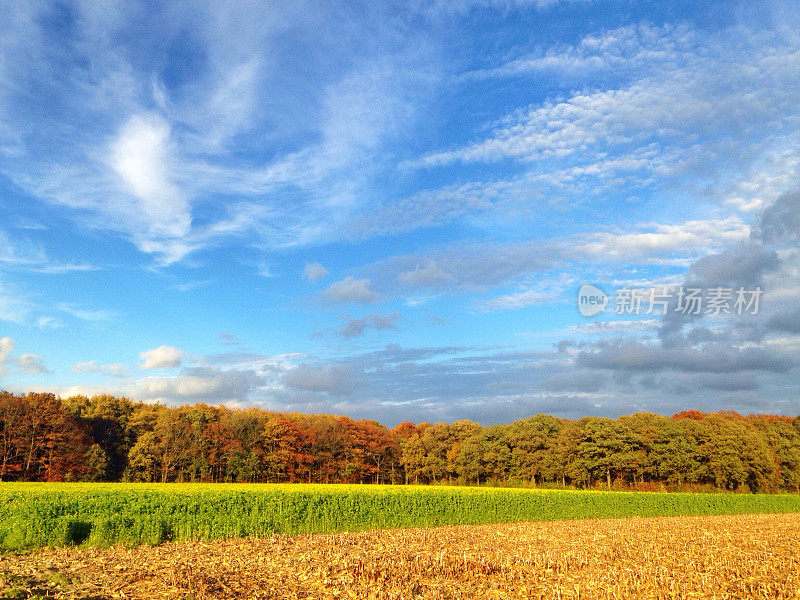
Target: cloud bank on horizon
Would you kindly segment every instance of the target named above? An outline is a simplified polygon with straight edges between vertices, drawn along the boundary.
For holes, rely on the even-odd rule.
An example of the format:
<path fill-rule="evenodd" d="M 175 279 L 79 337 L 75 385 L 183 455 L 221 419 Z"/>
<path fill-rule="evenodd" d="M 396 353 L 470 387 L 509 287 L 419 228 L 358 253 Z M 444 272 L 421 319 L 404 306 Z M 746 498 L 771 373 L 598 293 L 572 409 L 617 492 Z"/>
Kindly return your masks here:
<path fill-rule="evenodd" d="M 487 424 L 544 412 L 570 417 L 688 409 L 798 414 L 800 407 L 800 16 L 792 2 L 711 2 L 700 5 L 488 0 L 415 2 L 403 7 L 354 2 L 289 2 L 265 8 L 234 2 L 185 3 L 111 2 L 6 4 L 0 28 L 0 388 L 74 394 L 115 393 L 154 403 L 206 402 L 375 418 L 384 422 L 471 419 Z M 586 282 L 611 293 L 624 287 L 648 292 L 684 287 L 764 290 L 757 313 L 681 312 L 673 301 L 664 312 L 579 314 L 575 295 Z"/>

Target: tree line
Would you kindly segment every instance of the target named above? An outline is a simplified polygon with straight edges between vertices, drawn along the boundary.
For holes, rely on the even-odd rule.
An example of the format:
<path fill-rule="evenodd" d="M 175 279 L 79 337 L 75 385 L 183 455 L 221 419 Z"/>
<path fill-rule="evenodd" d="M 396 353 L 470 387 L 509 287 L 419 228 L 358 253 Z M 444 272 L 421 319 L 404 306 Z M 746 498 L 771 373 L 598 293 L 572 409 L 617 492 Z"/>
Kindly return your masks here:
<path fill-rule="evenodd" d="M 338 416 L 271 412 L 255 408 L 237 409 L 202 404 L 174 407 L 141 403 L 107 395 L 60 398 L 52 394 L 32 393 L 23 396 L 0 391 L 0 481 L 283 482 L 498 485 L 509 486 L 644 489 L 716 489 L 734 491 L 800 491 L 800 417 L 686 411 L 669 417 L 643 412 L 615 419 L 591 417 L 571 421 L 541 414 L 505 425 L 482 426 L 466 419 L 452 423 L 402 423 L 391 430 L 377 422 Z"/>

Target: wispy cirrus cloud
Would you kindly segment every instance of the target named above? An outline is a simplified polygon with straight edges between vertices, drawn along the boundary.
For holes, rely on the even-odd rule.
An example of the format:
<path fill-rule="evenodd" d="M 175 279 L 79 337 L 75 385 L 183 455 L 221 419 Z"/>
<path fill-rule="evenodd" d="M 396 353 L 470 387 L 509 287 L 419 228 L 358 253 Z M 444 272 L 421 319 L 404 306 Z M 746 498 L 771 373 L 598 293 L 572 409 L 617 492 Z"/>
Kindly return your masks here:
<path fill-rule="evenodd" d="M 415 166 L 434 166 L 457 162 L 486 162 L 508 158 L 526 161 L 564 158 L 570 155 L 588 155 L 601 146 L 619 148 L 624 154 L 656 142 L 662 151 L 683 146 L 689 151 L 698 137 L 727 136 L 736 130 L 738 115 L 747 114 L 750 132 L 761 137 L 781 131 L 772 119 L 776 114 L 789 115 L 798 93 L 792 81 L 799 64 L 796 35 L 755 32 L 743 29 L 729 29 L 709 41 L 707 35 L 682 27 L 655 28 L 640 24 L 610 31 L 600 36 L 587 36 L 578 46 L 552 51 L 547 57 L 504 65 L 492 73 L 496 75 L 519 75 L 537 71 L 547 64 L 559 65 L 551 70 L 559 77 L 570 76 L 570 64 L 583 73 L 607 69 L 624 79 L 626 67 L 631 71 L 630 83 L 601 90 L 577 94 L 561 101 L 552 101 L 507 115 L 487 139 L 457 149 L 426 155 Z M 733 69 L 720 74 L 716 69 L 722 61 Z"/>
<path fill-rule="evenodd" d="M 431 248 L 423 252 L 393 256 L 363 268 L 382 289 L 391 290 L 397 294 L 416 292 L 480 292 L 521 281 L 527 277 L 562 269 L 581 267 L 584 271 L 582 277 L 587 276 L 586 269 L 606 265 L 625 264 L 643 267 L 662 264 L 670 259 L 680 265 L 687 265 L 707 253 L 750 240 L 751 228 L 737 216 L 720 219 L 694 220 L 674 224 L 641 223 L 627 231 L 616 228 L 612 231 L 573 235 L 529 242 L 488 242 L 469 244 L 453 244 Z M 519 307 L 558 297 L 539 280 L 534 289 L 503 296 L 485 303 L 484 308 Z M 557 288 L 570 284 L 568 279 Z"/>
<path fill-rule="evenodd" d="M 797 35 L 784 27 L 762 32 L 742 27 L 727 27 L 711 34 L 684 24 L 656 26 L 645 23 L 589 34 L 576 44 L 547 46 L 539 55 L 520 57 L 495 68 L 469 72 L 462 79 L 467 87 L 489 78 L 509 78 L 542 86 L 556 78 L 566 91 L 515 110 L 476 129 L 473 140 L 457 147 L 428 153 L 401 163 L 403 167 L 434 173 L 479 172 L 485 175 L 417 192 L 387 204 L 356 222 L 356 229 L 366 237 L 380 230 L 403 231 L 467 220 L 481 224 L 506 223 L 514 218 L 559 214 L 555 207 L 593 205 L 596 198 L 622 194 L 636 199 L 654 194 L 678 203 L 685 197 L 722 204 L 748 213 L 756 212 L 794 184 L 800 172 L 792 138 L 799 127 L 793 107 L 799 99 L 793 81 L 800 64 Z"/>
<path fill-rule="evenodd" d="M 189 253 L 239 236 L 256 235 L 265 247 L 282 247 L 340 238 L 343 220 L 360 209 L 359 194 L 385 162 L 379 158 L 387 140 L 396 135 L 414 112 L 412 98 L 428 85 L 423 44 L 380 52 L 358 51 L 363 41 L 352 30 L 334 31 L 326 11 L 307 13 L 299 1 L 253 14 L 245 5 L 209 5 L 198 11 L 184 11 L 176 4 L 140 17 L 151 24 L 134 48 L 127 34 L 136 26 L 135 15 L 115 7 L 103 11 L 91 5 L 21 6 L 0 45 L 0 75 L 7 84 L 0 98 L 3 113 L 0 144 L 11 158 L 2 170 L 10 179 L 39 198 L 75 211 L 73 215 L 99 229 L 119 233 L 165 266 L 181 260 Z M 287 78 L 280 55 L 294 56 L 297 49 L 284 49 L 280 36 L 299 27 L 309 31 L 311 39 L 297 38 L 310 62 Z M 237 159 L 255 137 L 262 141 L 264 155 L 243 161 Z M 280 85 L 282 96 L 266 96 L 262 90 Z M 380 36 L 392 37 L 391 26 L 382 25 Z M 55 22 L 70 23 L 69 29 L 57 32 Z M 53 114 L 44 105 L 62 106 L 64 111 Z M 342 45 L 353 52 L 345 56 Z"/>
<path fill-rule="evenodd" d="M 0 230 L 0 265 L 11 270 L 44 274 L 65 274 L 95 270 L 98 267 L 85 263 L 62 263 L 50 259 L 42 246 L 27 240 L 23 241 L 13 240 L 4 232 Z"/>

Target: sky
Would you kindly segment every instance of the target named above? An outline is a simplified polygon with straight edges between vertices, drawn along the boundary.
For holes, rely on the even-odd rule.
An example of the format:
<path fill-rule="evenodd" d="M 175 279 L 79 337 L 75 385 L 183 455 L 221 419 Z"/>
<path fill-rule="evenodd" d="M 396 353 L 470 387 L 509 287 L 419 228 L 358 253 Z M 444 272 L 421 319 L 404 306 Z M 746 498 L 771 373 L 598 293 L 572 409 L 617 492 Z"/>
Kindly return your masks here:
<path fill-rule="evenodd" d="M 470 419 L 485 424 L 508 422 L 541 412 L 569 418 L 697 409 L 797 415 L 800 411 L 800 9 L 796 2 L 672 2 L 521 0 L 236 3 L 0 2 L 0 388 L 15 392 L 46 391 L 62 395 L 111 393 L 172 406 L 196 402 L 375 419 L 385 423 Z M 605 294 L 605 309 L 585 317 L 577 299 L 584 283 Z M 697 315 L 683 311 L 678 291 L 697 288 L 706 303 Z M 625 310 L 625 289 L 646 299 L 667 297 L 666 303 Z M 725 310 L 711 310 L 710 297 L 732 293 Z M 738 291 L 759 302 L 737 312 Z"/>

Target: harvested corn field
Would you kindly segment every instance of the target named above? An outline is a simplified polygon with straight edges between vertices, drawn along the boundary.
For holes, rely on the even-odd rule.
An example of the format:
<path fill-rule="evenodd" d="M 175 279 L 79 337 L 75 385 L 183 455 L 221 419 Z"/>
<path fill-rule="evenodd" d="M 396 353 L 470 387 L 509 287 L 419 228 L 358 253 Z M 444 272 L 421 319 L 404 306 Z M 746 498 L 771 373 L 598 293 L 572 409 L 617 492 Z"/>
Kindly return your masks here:
<path fill-rule="evenodd" d="M 6 596 L 57 598 L 293 599 L 372 598 L 379 599 L 592 598 L 800 598 L 800 518 L 797 514 L 694 517 L 668 517 L 466 526 L 225 540 L 127 548 L 57 548 L 30 554 L 7 554 L 0 562 Z"/>

